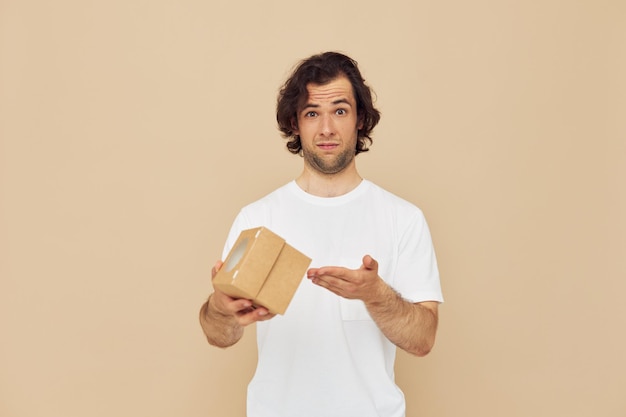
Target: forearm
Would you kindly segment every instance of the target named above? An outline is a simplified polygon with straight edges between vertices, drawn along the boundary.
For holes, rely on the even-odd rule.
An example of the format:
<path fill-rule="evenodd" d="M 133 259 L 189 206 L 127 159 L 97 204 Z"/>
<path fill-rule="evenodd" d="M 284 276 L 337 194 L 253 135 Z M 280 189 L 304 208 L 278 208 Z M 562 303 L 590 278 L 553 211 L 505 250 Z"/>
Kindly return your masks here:
<path fill-rule="evenodd" d="M 424 356 L 429 353 L 434 344 L 438 320 L 436 302 L 421 303 L 412 303 L 404 299 L 394 290 L 382 281 L 381 290 L 376 298 L 365 303 L 370 314 L 384 335 L 397 346 L 408 352 L 417 356 Z"/>
<path fill-rule="evenodd" d="M 231 346 L 240 340 L 243 335 L 244 327 L 240 325 L 235 317 L 222 314 L 217 311 L 212 307 L 211 296 L 202 306 L 200 310 L 199 317 L 201 326 L 205 334 L 209 344 L 220 347 L 226 347 Z"/>

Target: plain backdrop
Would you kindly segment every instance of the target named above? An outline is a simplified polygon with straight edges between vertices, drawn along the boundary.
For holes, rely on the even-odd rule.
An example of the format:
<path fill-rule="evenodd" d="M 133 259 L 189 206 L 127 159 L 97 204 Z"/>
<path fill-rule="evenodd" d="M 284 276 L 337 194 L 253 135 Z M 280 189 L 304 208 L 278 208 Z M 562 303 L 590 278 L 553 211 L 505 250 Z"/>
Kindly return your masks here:
<path fill-rule="evenodd" d="M 197 322 L 198 309 L 211 291 L 210 268 L 219 257 L 230 225 L 239 208 L 296 177 L 303 161 L 287 152 L 275 125 L 276 92 L 298 60 L 325 50 L 343 51 L 357 60 L 383 114 L 370 152 L 357 157 L 361 174 L 422 208 L 432 229 L 446 301 L 440 309 L 440 330 L 434 351 L 423 359 L 398 352 L 397 379 L 407 397 L 408 417 L 541 417 L 626 416 L 626 359 L 626 185 L 626 5 L 622 0 L 438 1 L 316 1 L 127 0 L 87 1 L 0 0 L 0 416 L 5 417 L 167 417 L 244 416 L 246 387 L 256 362 L 253 326 L 238 345 L 224 351 L 207 345 Z"/>

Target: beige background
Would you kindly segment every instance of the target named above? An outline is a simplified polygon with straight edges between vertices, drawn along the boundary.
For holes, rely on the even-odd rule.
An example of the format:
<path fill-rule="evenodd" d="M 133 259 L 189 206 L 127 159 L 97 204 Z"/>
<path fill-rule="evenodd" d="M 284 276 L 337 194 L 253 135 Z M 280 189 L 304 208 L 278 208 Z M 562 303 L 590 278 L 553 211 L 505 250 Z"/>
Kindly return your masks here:
<path fill-rule="evenodd" d="M 356 58 L 376 93 L 383 116 L 371 152 L 358 157 L 363 175 L 420 206 L 429 220 L 439 259 L 446 302 L 441 309 L 441 327 L 435 350 L 423 360 L 399 353 L 396 375 L 407 396 L 408 417 L 505 416 L 626 416 L 626 347 L 626 218 L 626 4 L 622 1 L 389 1 L 297 2 L 282 0 L 260 2 L 128 0 L 86 1 L 0 0 L 0 415 L 4 417 L 197 416 L 243 416 L 246 384 L 255 367 L 254 329 L 249 329 L 241 343 L 226 351 L 207 346 L 197 323 L 197 310 L 210 291 L 210 273 L 237 209 L 298 175 L 302 161 L 286 152 L 273 122 L 276 91 L 296 60 L 325 49 L 341 50 Z"/>

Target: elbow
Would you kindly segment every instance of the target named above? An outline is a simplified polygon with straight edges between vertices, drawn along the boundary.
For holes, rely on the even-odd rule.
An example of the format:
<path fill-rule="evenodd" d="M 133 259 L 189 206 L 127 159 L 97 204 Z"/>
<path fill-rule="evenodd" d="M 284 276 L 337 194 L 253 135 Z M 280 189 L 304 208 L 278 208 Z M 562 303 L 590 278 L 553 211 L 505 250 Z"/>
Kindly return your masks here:
<path fill-rule="evenodd" d="M 206 338 L 209 345 L 219 348 L 225 349 L 232 346 L 236 344 L 237 340 L 233 341 L 225 342 L 222 340 L 217 340 L 207 336 Z"/>
<path fill-rule="evenodd" d="M 411 352 L 410 353 L 418 357 L 424 357 L 428 355 L 431 351 L 432 350 L 432 346 L 427 346 L 429 347 L 424 347 L 417 349 L 416 349 Z"/>
<path fill-rule="evenodd" d="M 424 340 L 419 343 L 417 343 L 405 350 L 412 355 L 419 357 L 424 357 L 428 355 L 432 350 L 434 346 L 435 340 L 434 336 L 428 340 Z"/>
<path fill-rule="evenodd" d="M 427 345 L 425 346 L 421 346 L 415 347 L 411 349 L 407 349 L 407 352 L 417 357 L 424 357 L 428 355 L 431 351 L 433 346 L 431 345 Z"/>
<path fill-rule="evenodd" d="M 205 331 L 206 341 L 212 346 L 224 349 L 230 347 L 234 345 L 242 338 L 243 334 L 242 328 L 238 331 L 227 333 L 223 333 L 212 331 Z"/>
<path fill-rule="evenodd" d="M 243 328 L 239 326 L 233 328 L 228 326 L 222 326 L 216 325 L 215 320 L 210 320 L 207 314 L 208 300 L 200 310 L 199 321 L 203 332 L 209 345 L 221 348 L 227 348 L 237 343 L 243 335 Z"/>
<path fill-rule="evenodd" d="M 203 326 L 203 330 L 207 341 L 209 345 L 220 348 L 227 348 L 232 346 L 236 344 L 241 338 L 243 334 L 242 328 L 238 331 L 223 333 L 216 329 L 208 328 Z"/>

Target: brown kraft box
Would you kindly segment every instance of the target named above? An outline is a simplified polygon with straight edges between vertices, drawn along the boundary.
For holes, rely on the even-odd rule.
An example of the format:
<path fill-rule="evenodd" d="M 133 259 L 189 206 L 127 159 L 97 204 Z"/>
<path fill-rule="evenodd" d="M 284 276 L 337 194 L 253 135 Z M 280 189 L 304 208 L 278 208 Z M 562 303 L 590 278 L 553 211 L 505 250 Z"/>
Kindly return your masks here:
<path fill-rule="evenodd" d="M 243 298 L 252 300 L 255 305 L 267 308 L 271 313 L 283 315 L 312 260 L 291 246 L 282 238 L 265 227 L 259 227 L 242 231 L 219 271 L 213 279 L 213 287 L 234 298 Z"/>

